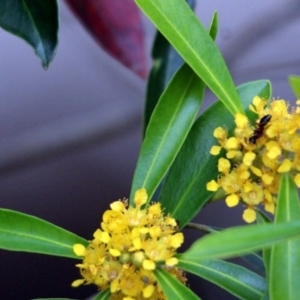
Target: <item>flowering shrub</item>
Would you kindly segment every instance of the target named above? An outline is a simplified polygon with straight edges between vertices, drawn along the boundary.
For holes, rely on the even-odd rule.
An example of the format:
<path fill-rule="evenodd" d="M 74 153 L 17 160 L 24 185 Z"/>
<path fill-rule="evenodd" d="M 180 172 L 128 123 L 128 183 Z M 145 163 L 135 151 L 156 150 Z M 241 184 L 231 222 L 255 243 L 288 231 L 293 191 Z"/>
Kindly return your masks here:
<path fill-rule="evenodd" d="M 153 51 L 156 62 L 149 77 L 148 91 L 164 86 L 154 95 L 149 92 L 145 106 L 144 137 L 133 179 L 129 200 L 111 202 L 110 209 L 104 212 L 101 224 L 89 241 L 43 220 L 11 210 L 0 209 L 0 248 L 12 251 L 23 251 L 68 257 L 81 261 L 76 264 L 82 277 L 72 282 L 74 287 L 84 284 L 96 284 L 98 291 L 93 300 L 110 299 L 137 300 L 144 299 L 199 299 L 186 283 L 186 273 L 192 273 L 214 283 L 240 299 L 299 299 L 298 279 L 300 275 L 300 261 L 298 253 L 300 246 L 300 209 L 298 191 L 300 183 L 300 100 L 296 100 L 296 106 L 290 109 L 285 100 L 271 100 L 271 83 L 265 80 L 250 82 L 235 86 L 221 54 L 214 41 L 218 31 L 218 17 L 215 13 L 207 31 L 184 0 L 136 0 L 137 4 L 175 49 L 175 54 L 167 43 L 158 51 Z M 58 29 L 57 4 L 55 0 L 40 1 L 26 0 L 26 7 L 18 1 L 3 0 L 0 6 L 0 26 L 26 39 L 34 47 L 46 68 L 54 56 Z M 230 208 L 242 202 L 245 207 L 243 218 L 248 224 L 227 229 L 216 230 L 206 225 L 189 223 L 204 206 L 222 198 Z M 202 230 L 208 234 L 194 242 L 188 250 L 178 253 L 184 239 L 181 230 L 186 226 Z M 245 255 L 260 270 L 260 274 L 222 259 Z M 213 92 L 218 100 L 205 111 L 199 114 L 206 86 Z M 170 75 L 168 71 L 175 68 L 165 57 L 180 54 L 182 61 L 181 67 Z M 300 98 L 300 78 L 292 77 L 291 83 L 298 99 Z M 264 206 L 267 216 L 260 211 L 260 206 Z M 162 84 L 161 75 L 168 86 Z M 158 32 L 158 41 L 162 38 Z"/>

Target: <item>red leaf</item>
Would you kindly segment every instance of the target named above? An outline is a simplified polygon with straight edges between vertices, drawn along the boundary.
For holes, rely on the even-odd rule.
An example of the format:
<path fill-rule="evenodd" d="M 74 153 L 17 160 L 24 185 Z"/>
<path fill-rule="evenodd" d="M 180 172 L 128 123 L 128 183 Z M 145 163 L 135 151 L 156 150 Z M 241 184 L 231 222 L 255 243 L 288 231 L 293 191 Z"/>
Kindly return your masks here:
<path fill-rule="evenodd" d="M 147 67 L 145 51 L 141 17 L 140 12 L 133 0 L 64 0 L 67 2 L 74 12 L 104 49 L 117 60 L 143 78 L 145 78 L 147 74 Z"/>

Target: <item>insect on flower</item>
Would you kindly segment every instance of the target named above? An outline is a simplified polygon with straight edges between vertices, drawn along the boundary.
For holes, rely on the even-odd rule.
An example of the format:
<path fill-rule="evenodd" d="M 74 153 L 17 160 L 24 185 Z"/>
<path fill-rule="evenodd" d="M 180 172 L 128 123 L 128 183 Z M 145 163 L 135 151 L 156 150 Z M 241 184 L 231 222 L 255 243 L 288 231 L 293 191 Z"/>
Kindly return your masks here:
<path fill-rule="evenodd" d="M 249 142 L 253 144 L 256 144 L 256 141 L 261 137 L 262 137 L 264 130 L 265 126 L 268 124 L 272 117 L 270 114 L 268 114 L 261 118 L 259 122 L 255 124 L 257 128 L 254 131 L 250 138 L 249 137 Z"/>

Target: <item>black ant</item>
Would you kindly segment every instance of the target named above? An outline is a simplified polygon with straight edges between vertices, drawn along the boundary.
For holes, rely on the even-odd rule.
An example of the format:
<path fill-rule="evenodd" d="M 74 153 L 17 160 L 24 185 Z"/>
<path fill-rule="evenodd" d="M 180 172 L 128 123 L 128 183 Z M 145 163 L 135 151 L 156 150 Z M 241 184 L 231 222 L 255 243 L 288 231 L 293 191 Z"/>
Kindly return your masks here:
<path fill-rule="evenodd" d="M 257 128 L 254 131 L 250 138 L 249 137 L 249 142 L 252 144 L 256 144 L 256 141 L 261 137 L 262 137 L 264 130 L 265 126 L 268 124 L 272 117 L 272 116 L 268 114 L 261 118 L 259 122 L 255 124 Z"/>

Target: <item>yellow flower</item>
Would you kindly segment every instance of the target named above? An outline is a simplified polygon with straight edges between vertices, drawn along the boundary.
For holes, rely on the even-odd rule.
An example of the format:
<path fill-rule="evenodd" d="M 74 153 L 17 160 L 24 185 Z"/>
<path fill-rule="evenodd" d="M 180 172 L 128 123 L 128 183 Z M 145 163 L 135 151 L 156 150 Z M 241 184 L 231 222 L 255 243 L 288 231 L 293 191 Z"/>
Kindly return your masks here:
<path fill-rule="evenodd" d="M 243 214 L 243 218 L 245 222 L 250 223 L 254 222 L 256 219 L 256 214 L 255 210 L 252 209 L 252 208 L 249 208 L 245 209 Z"/>
<path fill-rule="evenodd" d="M 232 195 L 227 196 L 225 200 L 228 207 L 233 207 L 237 205 L 238 205 L 239 201 L 239 197 L 235 194 L 230 194 Z"/>
<path fill-rule="evenodd" d="M 207 183 L 207 190 L 210 191 L 217 191 L 219 187 L 218 183 L 214 180 L 211 180 L 211 181 Z"/>
<path fill-rule="evenodd" d="M 247 166 L 251 166 L 256 156 L 256 154 L 254 152 L 250 151 L 248 153 L 247 151 L 244 155 L 243 159 L 243 163 Z"/>
<path fill-rule="evenodd" d="M 222 148 L 221 146 L 212 146 L 211 151 L 210 149 L 210 154 L 214 155 L 218 155 L 220 152 Z"/>
<path fill-rule="evenodd" d="M 235 117 L 235 121 L 237 128 L 244 129 L 248 126 L 248 118 L 244 115 L 240 113 L 237 113 Z"/>
<path fill-rule="evenodd" d="M 230 166 L 230 161 L 228 159 L 220 158 L 218 162 L 218 168 L 219 172 L 225 173 L 225 174 L 229 172 L 230 168 L 231 164 Z"/>
<path fill-rule="evenodd" d="M 94 238 L 87 247 L 76 243 L 73 248 L 76 255 L 83 258 L 83 262 L 77 265 L 83 278 L 73 281 L 72 286 L 76 287 L 82 284 L 95 284 L 102 290 L 109 287 L 112 294 L 111 299 L 132 299 L 137 300 L 148 299 L 152 300 L 157 299 L 166 299 L 159 286 L 154 275 L 153 270 L 162 267 L 179 279 L 184 284 L 186 280 L 181 270 L 176 269 L 178 261 L 174 256 L 177 249 L 182 245 L 184 237 L 182 233 L 178 232 L 177 222 L 169 216 L 164 216 L 159 202 L 151 205 L 146 208 L 142 208 L 147 202 L 148 197 L 145 189 L 141 189 L 136 192 L 134 199 L 135 207 L 132 206 L 128 207 L 127 201 L 115 201 L 110 206 L 111 210 L 107 210 L 104 214 L 101 224 L 101 229 L 98 228 L 93 235 Z"/>
<path fill-rule="evenodd" d="M 218 170 L 220 174 L 217 180 L 212 179 L 207 185 L 207 190 L 212 191 L 216 191 L 221 188 L 225 194 L 225 199 L 227 206 L 232 207 L 237 206 L 240 201 L 247 207 L 243 214 L 243 219 L 249 223 L 256 221 L 256 207 L 261 204 L 267 212 L 274 213 L 276 205 L 276 199 L 278 192 L 281 174 L 287 172 L 291 173 L 297 186 L 300 187 L 300 104 L 299 100 L 296 107 L 289 109 L 289 105 L 286 101 L 281 99 L 272 101 L 267 108 L 267 101 L 256 95 L 249 107 L 251 111 L 257 114 L 257 120 L 253 126 L 246 116 L 239 113 L 235 115 L 234 121 L 236 126 L 233 136 L 227 136 L 227 130 L 220 127 L 214 130 L 214 137 L 216 137 L 220 145 L 213 146 L 211 153 L 215 155 L 220 153 L 223 148 L 225 151 L 225 157 L 219 158 L 218 165 Z"/>

